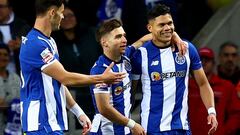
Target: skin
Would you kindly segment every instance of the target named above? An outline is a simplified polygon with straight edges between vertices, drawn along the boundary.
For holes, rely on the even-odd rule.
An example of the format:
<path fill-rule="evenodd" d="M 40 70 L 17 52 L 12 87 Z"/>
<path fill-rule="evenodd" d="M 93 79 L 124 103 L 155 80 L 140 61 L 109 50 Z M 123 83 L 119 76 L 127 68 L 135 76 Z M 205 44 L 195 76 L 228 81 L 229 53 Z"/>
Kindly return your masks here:
<path fill-rule="evenodd" d="M 234 72 L 235 68 L 237 67 L 239 58 L 238 54 L 237 49 L 231 46 L 226 46 L 226 48 L 225 46 L 221 52 L 220 51 L 219 57 L 219 61 L 221 68 L 222 71 L 227 75 L 231 76 Z"/>
<path fill-rule="evenodd" d="M 166 15 L 161 15 L 149 21 L 149 23 L 147 27 L 150 33 L 151 31 L 153 38 L 152 40 L 155 45 L 159 47 L 165 47 L 170 45 L 171 41 L 174 31 L 174 26 L 172 18 L 170 14 L 164 14 Z M 212 89 L 210 86 L 206 76 L 204 72 L 203 68 L 199 68 L 201 69 L 195 70 L 193 72 L 194 76 L 198 85 L 200 89 L 200 94 L 203 102 L 206 108 L 207 109 L 215 106 L 214 103 L 214 98 Z M 215 115 L 214 114 L 210 114 L 207 118 L 208 120 L 208 124 L 211 124 L 211 127 L 208 134 L 212 134 L 216 131 L 218 123 Z M 136 89 L 138 81 L 133 81 L 133 88 Z"/>
<path fill-rule="evenodd" d="M 94 76 L 75 73 L 66 71 L 62 65 L 59 61 L 54 61 L 54 62 L 42 70 L 42 72 L 53 78 L 57 80 L 62 84 L 66 86 L 82 86 L 99 83 L 105 83 L 109 84 L 116 83 L 120 82 L 125 77 L 125 73 L 114 73 L 110 71 L 110 70 L 114 64 L 113 62 L 108 68 L 107 68 L 103 74 Z M 60 28 L 60 24 L 63 17 L 64 6 L 62 3 L 61 7 L 58 8 L 55 6 L 50 7 L 46 13 L 37 16 L 34 26 L 35 29 L 37 29 L 47 36 L 50 37 L 51 33 L 53 30 L 57 30 Z M 87 134 L 89 131 L 91 127 L 91 122 L 89 122 L 89 118 L 85 115 L 84 116 L 80 116 L 77 118 L 81 121 L 85 123 L 83 126 L 84 127 L 83 134 Z M 76 103 L 73 99 L 71 95 L 67 89 L 66 91 L 66 98 L 67 104 L 70 108 Z"/>
<path fill-rule="evenodd" d="M 121 59 L 121 55 L 125 53 L 127 43 L 126 34 L 123 28 L 121 27 L 113 29 L 111 32 L 110 32 L 102 37 L 100 41 L 103 49 L 104 54 L 109 58 L 114 61 L 117 62 Z M 95 96 L 96 101 L 99 112 L 105 117 L 111 121 L 122 125 L 127 125 L 127 124 L 129 120 L 128 118 L 124 116 L 113 107 L 110 103 L 110 95 L 105 93 L 96 93 Z M 136 123 L 134 127 L 131 129 L 133 134 L 134 135 L 144 135 L 146 134 L 144 130 L 140 125 L 141 124 Z M 150 39 L 147 39 L 152 37 L 148 35 L 147 35 L 143 37 L 138 41 L 137 41 L 132 45 L 136 48 L 140 47 L 143 44 L 141 43 Z"/>

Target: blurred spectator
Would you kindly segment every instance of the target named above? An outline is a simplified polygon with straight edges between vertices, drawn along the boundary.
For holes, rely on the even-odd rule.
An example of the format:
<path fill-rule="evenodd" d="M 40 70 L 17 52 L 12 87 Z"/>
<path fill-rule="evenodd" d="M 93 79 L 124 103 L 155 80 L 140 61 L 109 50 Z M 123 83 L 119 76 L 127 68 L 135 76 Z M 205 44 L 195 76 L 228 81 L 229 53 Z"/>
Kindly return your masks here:
<path fill-rule="evenodd" d="M 14 98 L 10 103 L 8 109 L 7 116 L 7 120 L 6 127 L 4 131 L 4 135 L 22 135 L 22 131 L 20 117 L 20 99 L 18 98 Z"/>
<path fill-rule="evenodd" d="M 9 48 L 4 44 L 1 43 L 0 46 L 0 105 L 1 109 L 0 116 L 0 134 L 3 133 L 4 124 L 5 124 L 6 117 L 4 113 L 9 105 L 9 104 L 14 98 L 18 98 L 19 96 L 20 83 L 20 79 L 18 75 L 14 73 L 8 71 L 6 68 L 9 62 L 9 58 L 10 52 Z"/>
<path fill-rule="evenodd" d="M 239 62 L 239 57 L 238 46 L 235 44 L 231 42 L 226 42 L 220 46 L 219 55 L 218 75 L 222 78 L 230 81 L 235 85 L 239 82 L 240 78 L 240 70 L 238 66 Z"/>
<path fill-rule="evenodd" d="M 25 35 L 30 29 L 30 28 L 26 23 L 26 22 L 21 19 L 16 17 L 12 9 L 11 5 L 8 0 L 0 0 L 0 30 L 2 33 L 3 37 L 3 41 L 6 45 L 7 44 L 11 51 L 10 56 L 10 62 L 8 66 L 9 71 L 19 73 L 20 69 L 19 64 L 19 60 L 18 55 L 19 57 L 19 51 L 21 39 L 21 36 Z"/>
<path fill-rule="evenodd" d="M 231 113 L 232 97 L 236 95 L 236 91 L 234 85 L 229 81 L 221 79 L 219 76 L 214 73 L 215 61 L 214 57 L 214 53 L 210 48 L 204 47 L 206 48 L 200 48 L 199 51 L 200 56 L 202 63 L 204 71 L 213 90 L 214 94 L 216 113 L 217 111 L 218 127 L 218 128 L 214 135 L 226 135 L 226 133 L 229 129 L 225 126 L 229 118 Z M 193 135 L 207 135 L 208 131 L 211 126 L 206 124 L 207 123 L 207 119 L 202 119 L 204 118 L 208 115 L 206 111 L 205 112 L 206 109 L 203 103 L 201 102 L 200 91 L 197 84 L 193 78 L 191 78 L 189 84 L 189 114 L 191 123 L 190 124 L 192 132 Z M 237 124 L 235 123 L 230 123 L 233 124 Z"/>
<path fill-rule="evenodd" d="M 82 23 L 78 23 L 74 13 L 70 8 L 66 6 L 64 12 L 63 11 L 64 17 L 64 18 L 61 23 L 61 27 L 60 31 L 57 31 L 53 33 L 53 37 L 58 45 L 58 49 L 60 57 L 60 62 L 62 63 L 66 70 L 73 72 L 88 74 L 89 74 L 91 68 L 98 57 L 102 52 L 101 51 L 101 46 L 96 42 L 95 37 L 95 28 L 94 28 Z M 89 87 L 82 87 L 80 88 L 70 88 L 70 90 L 81 90 L 81 92 L 76 91 L 76 100 L 78 103 L 83 109 L 91 120 L 94 114 L 94 109 L 92 103 Z"/>

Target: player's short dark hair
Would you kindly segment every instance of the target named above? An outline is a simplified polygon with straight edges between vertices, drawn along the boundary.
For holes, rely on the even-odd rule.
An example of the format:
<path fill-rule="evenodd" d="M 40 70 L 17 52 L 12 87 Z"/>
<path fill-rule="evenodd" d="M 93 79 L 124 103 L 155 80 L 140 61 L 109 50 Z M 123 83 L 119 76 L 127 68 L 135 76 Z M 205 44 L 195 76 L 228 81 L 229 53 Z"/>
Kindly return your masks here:
<path fill-rule="evenodd" d="M 36 13 L 37 17 L 38 15 L 42 15 L 46 13 L 49 9 L 50 7 L 55 6 L 59 8 L 63 4 L 63 0 L 36 0 L 35 3 Z"/>
<path fill-rule="evenodd" d="M 9 56 L 10 54 L 10 50 L 8 46 L 2 42 L 0 42 L 0 49 L 4 49 L 7 50 L 8 54 Z"/>
<path fill-rule="evenodd" d="M 219 54 L 221 54 L 222 53 L 224 48 L 229 46 L 235 48 L 238 52 L 238 46 L 234 43 L 229 41 L 224 43 L 220 46 L 219 50 Z"/>
<path fill-rule="evenodd" d="M 120 21 L 116 19 L 112 19 L 107 21 L 102 22 L 97 30 L 95 36 L 96 34 L 96 38 L 97 42 L 100 42 L 101 38 L 106 34 L 110 32 L 116 28 L 118 28 L 122 26 L 122 25 L 121 21 Z"/>
<path fill-rule="evenodd" d="M 167 6 L 163 4 L 157 4 L 157 5 L 153 7 L 153 8 L 148 11 L 147 16 L 148 21 L 149 21 L 161 15 L 170 14 L 171 15 L 170 11 L 170 7 Z"/>

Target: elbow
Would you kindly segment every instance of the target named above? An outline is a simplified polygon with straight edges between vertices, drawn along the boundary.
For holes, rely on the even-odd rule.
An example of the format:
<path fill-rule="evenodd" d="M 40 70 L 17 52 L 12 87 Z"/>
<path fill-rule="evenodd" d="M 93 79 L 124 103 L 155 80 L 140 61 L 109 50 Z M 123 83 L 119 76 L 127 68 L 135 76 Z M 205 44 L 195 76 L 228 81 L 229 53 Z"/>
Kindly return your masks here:
<path fill-rule="evenodd" d="M 99 113 L 105 117 L 110 114 L 108 113 L 109 111 L 108 112 L 109 108 L 108 105 L 104 105 L 100 107 L 98 107 L 98 109 Z"/>

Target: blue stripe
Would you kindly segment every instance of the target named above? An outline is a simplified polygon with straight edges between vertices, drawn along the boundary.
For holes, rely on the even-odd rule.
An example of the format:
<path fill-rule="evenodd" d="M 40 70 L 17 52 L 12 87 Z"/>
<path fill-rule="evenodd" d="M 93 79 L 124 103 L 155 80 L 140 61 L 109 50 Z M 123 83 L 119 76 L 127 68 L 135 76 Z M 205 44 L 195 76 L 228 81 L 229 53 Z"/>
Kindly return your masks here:
<path fill-rule="evenodd" d="M 163 91 L 163 80 L 161 79 L 158 81 L 151 81 L 151 92 L 150 105 L 150 109 L 148 122 L 147 131 L 150 132 L 160 132 L 160 130 L 159 126 L 161 121 L 163 109 L 163 98 L 164 100 Z M 148 70 L 149 78 L 152 79 L 151 77 L 151 73 L 154 72 L 162 73 L 162 68 L 160 63 L 161 63 L 160 53 L 159 49 L 154 46 L 151 44 L 150 46 L 146 48 L 148 53 Z M 159 61 L 159 64 L 157 65 L 151 65 L 153 61 Z"/>
<path fill-rule="evenodd" d="M 184 92 L 186 88 L 186 86 L 182 84 L 185 84 L 185 77 L 187 76 L 183 77 L 177 77 L 176 75 L 176 93 L 175 104 L 174 109 L 172 114 L 171 129 L 182 129 L 183 127 L 180 115 L 182 108 L 182 104 Z M 186 71 L 187 67 L 187 62 L 185 58 L 185 63 L 181 65 L 177 63 L 175 57 L 176 59 L 176 53 L 177 52 L 173 53 L 173 57 L 175 62 L 175 69 L 176 73 L 178 71 Z"/>
<path fill-rule="evenodd" d="M 120 86 L 123 90 L 123 82 L 121 82 L 121 83 L 113 85 L 112 86 L 112 92 L 113 100 L 112 98 L 113 102 L 113 107 L 124 116 L 125 116 L 124 107 L 125 107 L 124 104 L 124 94 L 122 93 L 124 93 L 123 91 L 120 95 L 116 95 L 115 93 L 115 89 Z M 114 123 L 113 124 L 114 135 L 124 134 L 124 126 Z M 114 64 L 113 71 L 114 72 L 119 72 L 119 70 L 117 66 L 115 65 Z"/>

